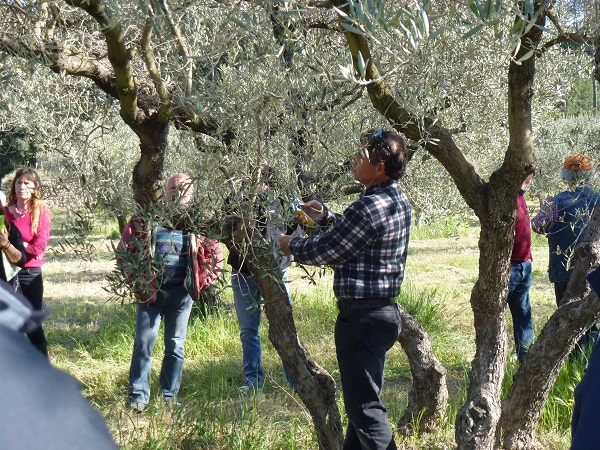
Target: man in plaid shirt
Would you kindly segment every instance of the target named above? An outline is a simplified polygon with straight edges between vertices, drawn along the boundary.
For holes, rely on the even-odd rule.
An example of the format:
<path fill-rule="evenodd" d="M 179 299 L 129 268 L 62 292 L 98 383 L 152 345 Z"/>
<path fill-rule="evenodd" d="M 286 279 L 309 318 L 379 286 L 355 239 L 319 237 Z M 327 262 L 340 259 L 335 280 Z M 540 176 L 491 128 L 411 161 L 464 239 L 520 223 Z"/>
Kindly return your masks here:
<path fill-rule="evenodd" d="M 404 272 L 411 221 L 411 208 L 407 198 L 396 182 L 404 173 L 407 160 L 406 146 L 403 139 L 395 133 L 380 130 L 372 135 L 364 147 L 360 149 L 352 162 L 355 179 L 367 188 L 355 202 L 346 209 L 343 215 L 335 215 L 317 201 L 308 201 L 301 209 L 321 226 L 330 226 L 326 232 L 305 239 L 282 236 L 278 239 L 285 255 L 293 255 L 298 263 L 317 265 L 331 264 L 334 269 L 334 292 L 338 301 L 339 314 L 335 325 L 335 341 L 345 406 L 349 421 L 343 449 L 396 449 L 385 408 L 380 399 L 386 354 L 399 337 L 401 323 L 398 306 L 395 299 L 399 294 Z"/>

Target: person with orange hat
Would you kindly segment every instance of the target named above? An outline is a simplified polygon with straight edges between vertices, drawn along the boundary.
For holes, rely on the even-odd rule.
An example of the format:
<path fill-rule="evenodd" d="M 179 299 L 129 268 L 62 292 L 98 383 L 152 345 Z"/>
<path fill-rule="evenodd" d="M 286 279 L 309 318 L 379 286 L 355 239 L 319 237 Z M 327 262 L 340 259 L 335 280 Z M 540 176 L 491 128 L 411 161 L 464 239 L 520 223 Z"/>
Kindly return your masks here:
<path fill-rule="evenodd" d="M 562 179 L 569 185 L 566 190 L 553 197 L 548 197 L 543 204 L 538 214 L 533 218 L 531 223 L 533 232 L 547 236 L 549 245 L 549 279 L 554 285 L 557 306 L 562 305 L 562 299 L 566 290 L 573 267 L 573 256 L 575 248 L 585 237 L 588 223 L 594 208 L 600 197 L 599 193 L 587 185 L 593 176 L 595 171 L 593 162 L 588 155 L 578 153 L 570 155 L 565 159 L 561 172 Z M 578 345 L 580 349 L 594 343 L 599 330 L 595 326 L 582 337 Z"/>

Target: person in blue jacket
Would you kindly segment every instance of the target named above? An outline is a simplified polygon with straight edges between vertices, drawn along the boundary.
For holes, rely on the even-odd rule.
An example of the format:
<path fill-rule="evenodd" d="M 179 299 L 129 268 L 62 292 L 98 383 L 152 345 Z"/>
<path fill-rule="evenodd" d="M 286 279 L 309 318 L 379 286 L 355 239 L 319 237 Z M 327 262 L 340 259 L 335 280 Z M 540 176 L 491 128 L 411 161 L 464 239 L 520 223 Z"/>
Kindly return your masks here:
<path fill-rule="evenodd" d="M 600 197 L 600 194 L 588 185 L 595 172 L 594 165 L 590 157 L 584 154 L 572 154 L 565 159 L 561 172 L 562 179 L 567 183 L 567 189 L 555 196 L 548 197 L 543 204 L 538 214 L 533 218 L 531 223 L 533 232 L 547 236 L 549 247 L 549 279 L 554 285 L 557 306 L 561 306 L 573 268 L 573 257 L 575 247 L 584 239 L 590 217 Z M 582 337 L 576 348 L 578 352 L 592 346 L 597 338 L 598 330 L 595 325 Z"/>
<path fill-rule="evenodd" d="M 600 349 L 596 343 L 587 366 L 585 374 L 575 390 L 574 397 L 574 408 L 571 426 L 572 430 L 572 443 L 571 450 L 586 450 L 599 448 L 600 444 L 600 409 L 598 406 L 600 402 Z M 600 295 L 600 267 L 598 267 L 587 275 L 587 280 L 596 294 Z"/>

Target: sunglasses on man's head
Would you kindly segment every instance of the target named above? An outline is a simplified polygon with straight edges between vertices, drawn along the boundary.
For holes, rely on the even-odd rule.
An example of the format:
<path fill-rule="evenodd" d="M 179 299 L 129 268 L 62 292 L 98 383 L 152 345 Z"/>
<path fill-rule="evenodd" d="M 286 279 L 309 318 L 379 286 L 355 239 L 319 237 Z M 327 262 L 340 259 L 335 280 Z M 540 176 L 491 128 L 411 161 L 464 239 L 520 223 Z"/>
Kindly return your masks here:
<path fill-rule="evenodd" d="M 391 150 L 383 137 L 384 128 L 382 127 L 373 133 L 370 137 L 366 137 L 363 140 L 363 145 L 359 153 L 361 156 L 370 160 L 370 152 L 379 148 L 385 151 L 390 152 Z M 367 152 L 367 146 L 371 150 Z"/>

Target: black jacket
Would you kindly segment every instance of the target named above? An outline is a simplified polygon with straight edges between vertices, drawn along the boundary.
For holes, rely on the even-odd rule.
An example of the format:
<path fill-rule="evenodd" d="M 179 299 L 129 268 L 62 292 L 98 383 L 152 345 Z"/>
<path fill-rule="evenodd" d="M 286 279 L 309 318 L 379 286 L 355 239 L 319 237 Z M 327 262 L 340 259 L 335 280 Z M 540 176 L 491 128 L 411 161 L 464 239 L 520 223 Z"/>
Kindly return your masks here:
<path fill-rule="evenodd" d="M 6 221 L 5 224 L 7 228 L 9 235 L 9 242 L 16 248 L 21 252 L 21 258 L 15 265 L 22 268 L 26 261 L 26 251 L 23 243 L 23 239 L 20 231 L 12 222 Z M 7 280 L 4 265 L 1 261 L 0 264 L 0 279 L 9 283 L 12 284 L 16 290 L 18 285 L 18 280 L 16 276 L 11 280 Z"/>

